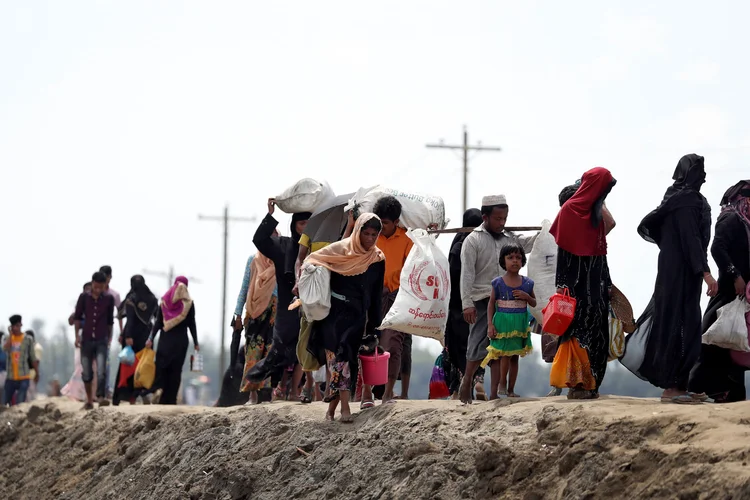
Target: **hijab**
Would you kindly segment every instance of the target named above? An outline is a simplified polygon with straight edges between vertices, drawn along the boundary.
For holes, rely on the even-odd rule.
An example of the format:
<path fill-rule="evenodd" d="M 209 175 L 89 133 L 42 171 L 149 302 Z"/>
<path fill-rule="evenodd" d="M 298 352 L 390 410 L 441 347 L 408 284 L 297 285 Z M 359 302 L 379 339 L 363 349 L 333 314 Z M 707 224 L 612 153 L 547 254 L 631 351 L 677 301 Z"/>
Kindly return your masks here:
<path fill-rule="evenodd" d="M 666 216 L 677 209 L 686 208 L 698 209 L 701 218 L 700 223 L 703 246 L 707 248 L 710 235 L 711 217 L 708 203 L 704 196 L 700 194 L 700 190 L 706 179 L 704 163 L 704 157 L 696 154 L 690 154 L 682 157 L 679 162 L 673 175 L 674 184 L 668 188 L 660 205 L 645 217 L 637 229 L 642 238 L 649 242 L 659 244 L 661 237 L 661 227 Z"/>
<path fill-rule="evenodd" d="M 602 221 L 602 211 L 604 202 L 609 193 L 616 183 L 610 171 L 602 167 L 597 167 L 588 171 L 582 176 L 580 185 L 574 194 L 563 205 L 550 230 L 559 247 L 577 256 L 601 256 L 607 254 L 606 230 Z"/>
<path fill-rule="evenodd" d="M 125 306 L 129 306 L 134 308 L 136 315 L 141 322 L 148 325 L 151 321 L 153 315 L 158 304 L 157 299 L 146 284 L 143 275 L 135 275 L 131 277 L 131 289 L 126 297 Z"/>
<path fill-rule="evenodd" d="M 721 201 L 722 209 L 722 214 L 732 212 L 737 214 L 746 227 L 750 239 L 750 180 L 744 180 L 739 182 L 734 186 L 728 189 L 725 193 Z"/>
<path fill-rule="evenodd" d="M 251 319 L 256 319 L 262 315 L 268 308 L 271 301 L 276 284 L 276 280 L 275 267 L 273 261 L 261 253 L 257 253 L 254 257 L 251 264 L 251 270 L 250 281 L 246 303 L 246 312 Z"/>
<path fill-rule="evenodd" d="M 464 228 L 475 228 L 479 226 L 483 223 L 482 215 L 480 210 L 476 208 L 470 208 L 465 211 L 463 215 L 462 226 Z M 451 249 L 457 242 L 463 242 L 467 238 L 470 233 L 464 233 L 459 232 L 455 236 L 451 245 Z"/>
<path fill-rule="evenodd" d="M 357 219 L 351 236 L 327 246 L 311 254 L 304 262 L 324 267 L 331 271 L 346 276 L 363 275 L 371 265 L 386 260 L 383 253 L 375 244 L 367 251 L 362 244 L 360 237 L 363 228 L 367 222 L 373 219 L 380 221 L 379 217 L 372 213 L 362 213 Z"/>
<path fill-rule="evenodd" d="M 288 276 L 292 283 L 294 282 L 295 272 L 295 266 L 299 251 L 299 241 L 301 236 L 297 231 L 296 226 L 298 222 L 309 220 L 312 215 L 310 212 L 301 212 L 292 214 L 292 219 L 290 225 L 291 234 L 290 239 L 291 241 L 284 257 L 284 268 L 283 266 L 284 275 Z"/>
<path fill-rule="evenodd" d="M 165 293 L 161 300 L 161 308 L 164 319 L 164 324 L 163 331 L 166 332 L 182 322 L 187 316 L 193 303 L 188 291 L 188 280 L 185 276 L 180 276 L 175 279 L 174 285 Z"/>

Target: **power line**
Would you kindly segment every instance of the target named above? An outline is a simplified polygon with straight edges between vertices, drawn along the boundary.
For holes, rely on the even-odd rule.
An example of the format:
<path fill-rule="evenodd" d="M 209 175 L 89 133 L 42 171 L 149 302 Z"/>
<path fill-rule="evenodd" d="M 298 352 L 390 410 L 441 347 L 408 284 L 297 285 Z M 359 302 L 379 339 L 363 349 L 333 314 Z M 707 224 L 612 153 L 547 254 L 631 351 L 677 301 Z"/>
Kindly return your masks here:
<path fill-rule="evenodd" d="M 144 269 L 142 272 L 147 275 L 156 276 L 166 278 L 168 284 L 167 285 L 168 288 L 172 286 L 174 282 L 176 275 L 173 265 L 170 265 L 168 272 L 160 271 L 155 271 Z M 199 284 L 202 282 L 198 279 L 190 276 L 186 276 L 190 282 Z"/>
<path fill-rule="evenodd" d="M 255 217 L 230 217 L 229 212 L 228 205 L 225 205 L 223 216 L 210 216 L 198 215 L 200 221 L 223 221 L 223 282 L 222 305 L 222 311 L 220 331 L 221 332 L 220 347 L 220 372 L 218 380 L 222 381 L 225 370 L 225 338 L 226 320 L 227 273 L 228 253 L 228 240 L 229 222 L 254 222 L 258 219 Z"/>
<path fill-rule="evenodd" d="M 464 124 L 463 131 L 463 145 L 445 145 L 441 139 L 440 144 L 427 144 L 426 148 L 433 148 L 455 150 L 463 150 L 463 208 L 465 212 L 468 207 L 468 173 L 469 151 L 492 151 L 499 152 L 503 150 L 500 147 L 482 146 L 480 141 L 476 146 L 469 146 L 468 141 L 468 133 L 467 128 Z"/>

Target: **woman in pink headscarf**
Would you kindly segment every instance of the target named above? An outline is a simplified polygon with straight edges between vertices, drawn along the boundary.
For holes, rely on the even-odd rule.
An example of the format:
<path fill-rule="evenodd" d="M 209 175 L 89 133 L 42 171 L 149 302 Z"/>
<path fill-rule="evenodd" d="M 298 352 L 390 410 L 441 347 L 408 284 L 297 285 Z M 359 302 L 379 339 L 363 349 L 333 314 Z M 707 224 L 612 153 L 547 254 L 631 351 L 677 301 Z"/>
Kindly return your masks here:
<path fill-rule="evenodd" d="M 195 307 L 188 291 L 188 279 L 181 275 L 162 298 L 157 313 L 156 321 L 146 346 L 151 347 L 156 336 L 160 330 L 164 332 L 159 343 L 156 358 L 156 377 L 154 389 L 161 392 L 159 403 L 169 405 L 177 404 L 177 397 L 181 381 L 181 375 L 187 353 L 189 342 L 187 333 L 189 329 L 193 339 L 195 351 L 199 351 L 195 318 Z"/>

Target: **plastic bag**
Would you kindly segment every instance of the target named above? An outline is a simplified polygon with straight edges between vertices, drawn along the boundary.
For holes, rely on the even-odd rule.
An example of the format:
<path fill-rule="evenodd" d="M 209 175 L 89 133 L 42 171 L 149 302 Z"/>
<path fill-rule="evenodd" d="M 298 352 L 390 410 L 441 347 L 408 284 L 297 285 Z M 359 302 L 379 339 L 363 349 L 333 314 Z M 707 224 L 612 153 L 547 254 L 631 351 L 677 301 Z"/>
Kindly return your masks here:
<path fill-rule="evenodd" d="M 446 375 L 443 366 L 443 357 L 447 354 L 445 350 L 437 358 L 434 365 L 429 385 L 428 399 L 445 399 L 450 397 L 450 391 L 446 382 Z"/>
<path fill-rule="evenodd" d="M 330 271 L 326 268 L 322 266 L 318 266 L 308 263 L 304 263 L 301 268 L 300 275 L 298 282 L 299 296 L 305 317 L 309 321 L 318 321 L 327 317 L 330 311 L 331 303 L 330 276 Z"/>
<path fill-rule="evenodd" d="M 407 234 L 414 244 L 406 260 L 400 276 L 401 287 L 393 305 L 383 320 L 379 330 L 389 329 L 437 340 L 444 346 L 444 333 L 446 325 L 451 285 L 448 272 L 449 266 L 447 258 L 437 246 L 434 239 L 424 229 L 408 230 Z"/>
<path fill-rule="evenodd" d="M 750 352 L 746 352 L 731 350 L 731 358 L 733 362 L 741 366 L 748 368 L 750 368 Z M 750 342 L 750 311 L 745 316 L 746 327 L 748 332 L 748 339 Z M 750 301 L 750 283 L 748 283 L 746 290 L 746 301 Z"/>
<path fill-rule="evenodd" d="M 750 308 L 745 298 L 737 298 L 732 302 L 720 308 L 717 312 L 717 319 L 702 336 L 702 343 L 716 345 L 723 348 L 744 352 L 750 352 L 750 346 L 748 343 L 748 329 L 746 321 L 746 315 L 750 310 Z"/>
<path fill-rule="evenodd" d="M 121 364 L 128 366 L 132 366 L 135 362 L 136 358 L 135 353 L 131 346 L 126 346 L 119 352 L 118 358 Z"/>
<path fill-rule="evenodd" d="M 358 205 L 360 213 L 372 211 L 375 204 L 380 198 L 390 195 L 398 199 L 402 206 L 402 214 L 400 218 L 400 226 L 407 229 L 426 229 L 433 224 L 439 229 L 444 229 L 448 222 L 445 217 L 445 206 L 442 197 L 406 192 L 379 185 L 371 188 L 362 188 L 355 193 L 344 210 L 349 211 Z"/>
<path fill-rule="evenodd" d="M 556 276 L 557 254 L 558 248 L 554 238 L 550 233 L 551 224 L 549 220 L 543 220 L 542 228 L 534 244 L 528 259 L 528 277 L 534 281 L 534 290 L 537 300 L 537 306 L 529 309 L 539 324 L 543 323 L 543 317 L 542 310 L 556 292 Z"/>
<path fill-rule="evenodd" d="M 200 352 L 195 352 L 190 359 L 190 372 L 202 372 L 204 363 L 203 356 Z"/>
<path fill-rule="evenodd" d="M 155 358 L 155 350 L 148 348 L 141 350 L 142 354 L 135 372 L 134 379 L 134 387 L 137 388 L 150 389 L 154 383 L 156 371 Z"/>
<path fill-rule="evenodd" d="M 326 182 L 320 182 L 310 178 L 304 178 L 297 182 L 275 198 L 275 204 L 281 211 L 291 214 L 301 212 L 314 212 L 319 206 L 335 197 L 334 193 L 330 187 Z"/>

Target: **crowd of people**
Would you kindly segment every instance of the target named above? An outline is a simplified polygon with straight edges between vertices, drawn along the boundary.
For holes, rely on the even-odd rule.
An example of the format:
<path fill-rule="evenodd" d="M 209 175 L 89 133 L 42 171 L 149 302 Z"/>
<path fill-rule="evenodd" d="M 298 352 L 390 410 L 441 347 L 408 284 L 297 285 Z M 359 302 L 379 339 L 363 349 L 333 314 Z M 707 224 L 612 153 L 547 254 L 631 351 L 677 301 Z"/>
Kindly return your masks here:
<path fill-rule="evenodd" d="M 268 212 L 252 238 L 258 251 L 248 259 L 232 321 L 233 333 L 230 361 L 218 405 L 251 404 L 283 399 L 308 403 L 320 399 L 328 404 L 325 419 L 352 422 L 351 403 L 358 402 L 361 412 L 374 407 L 377 398 L 387 405 L 408 397 L 412 336 L 395 330 L 379 331 L 380 324 L 399 294 L 401 273 L 413 244 L 400 222 L 403 207 L 397 198 L 385 195 L 375 203 L 371 213 L 352 208 L 334 241 L 319 241 L 305 230 L 312 213 L 293 213 L 289 237 L 278 234 L 274 198 L 267 201 Z M 711 251 L 720 271 L 717 283 L 707 263 L 711 233 L 711 207 L 700 191 L 706 179 L 703 157 L 693 154 L 681 158 L 661 204 L 644 218 L 637 230 L 641 237 L 659 248 L 658 269 L 653 297 L 640 319 L 624 318 L 633 328 L 619 361 L 639 377 L 664 390 L 661 401 L 680 404 L 745 400 L 744 367 L 734 361 L 730 350 L 701 343 L 701 336 L 716 320 L 718 309 L 745 294 L 750 274 L 750 181 L 741 181 L 725 193 Z M 462 231 L 455 236 L 449 251 L 451 290 L 443 354 L 450 396 L 467 404 L 479 400 L 518 396 L 516 389 L 520 358 L 532 352 L 531 331 L 541 332 L 528 310 L 536 305 L 535 282 L 521 272 L 539 234 L 516 234 L 506 229 L 511 207 L 503 194 L 482 197 L 481 207 L 465 211 Z M 598 399 L 609 361 L 613 285 L 607 258 L 607 238 L 617 225 L 605 202 L 616 183 L 611 171 L 597 166 L 559 193 L 560 210 L 549 231 L 558 246 L 555 284 L 558 294 L 568 294 L 577 301 L 572 322 L 559 339 L 549 375 L 554 395 L 567 388 L 569 399 Z M 137 353 L 152 348 L 158 333 L 162 331 L 156 355 L 157 379 L 150 389 L 135 387 L 132 374 L 119 367 L 111 402 L 143 400 L 175 405 L 191 337 L 198 352 L 194 306 L 185 277 L 179 277 L 159 302 L 140 275 L 133 276 L 124 302 L 110 286 L 111 268 L 105 266 L 85 285 L 70 321 L 74 326 L 87 409 L 110 404 L 108 357 L 116 319 L 120 325 L 119 346 L 130 346 Z M 22 317 L 13 315 L 8 339 L 3 344 L 7 369 L 3 403 L 23 402 L 30 382 L 39 375 L 33 339 L 22 331 Z M 299 306 L 299 279 L 304 265 L 322 266 L 330 271 L 330 314 L 321 321 L 309 321 Z M 375 388 L 363 383 L 358 355 L 376 352 L 389 352 L 387 383 Z M 702 281 L 711 300 L 701 320 Z M 485 367 L 490 366 L 490 394 L 485 391 Z M 397 381 L 401 380 L 401 394 L 396 394 Z M 74 392 L 70 382 L 62 392 Z"/>

